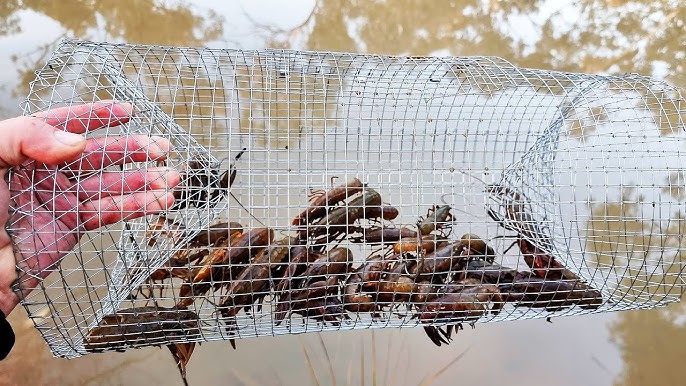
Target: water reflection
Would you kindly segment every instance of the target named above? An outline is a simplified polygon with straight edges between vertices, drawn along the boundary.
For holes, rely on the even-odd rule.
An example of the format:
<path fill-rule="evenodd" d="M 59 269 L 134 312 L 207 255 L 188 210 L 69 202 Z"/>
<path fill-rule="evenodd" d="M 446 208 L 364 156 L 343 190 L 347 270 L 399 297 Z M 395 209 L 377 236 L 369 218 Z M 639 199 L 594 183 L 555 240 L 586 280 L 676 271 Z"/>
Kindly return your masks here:
<path fill-rule="evenodd" d="M 124 41 L 134 43 L 201 46 L 205 42 L 218 39 L 223 33 L 223 18 L 218 14 L 207 10 L 201 13 L 188 5 L 171 2 L 163 5 L 155 1 L 145 1 L 141 2 L 108 0 L 76 1 L 69 4 L 47 2 L 39 0 L 6 0 L 0 7 L 0 36 L 13 34 L 21 32 L 20 19 L 20 11 L 31 11 L 44 16 L 58 23 L 63 29 L 63 36 L 83 38 L 93 37 L 94 30 L 103 39 Z M 14 58 L 15 66 L 19 73 L 20 80 L 16 93 L 23 96 L 27 93 L 27 86 L 34 78 L 34 71 L 43 64 L 59 39 L 52 37 L 26 61 Z"/>
<path fill-rule="evenodd" d="M 287 148 L 297 143 L 305 131 L 309 133 L 323 133 L 325 126 L 335 124 L 334 115 L 337 97 L 341 91 L 342 75 L 334 58 L 312 58 L 288 55 L 281 57 L 276 54 L 272 57 L 243 58 L 246 62 L 238 61 L 236 69 L 235 84 L 239 106 L 239 126 L 241 132 L 256 135 L 258 147 Z"/>
<path fill-rule="evenodd" d="M 434 54 L 502 56 L 520 66 L 552 68 L 560 70 L 599 72 L 636 72 L 664 77 L 680 86 L 686 85 L 684 26 L 686 7 L 675 1 L 582 0 L 577 2 L 472 0 L 428 5 L 423 1 L 401 0 L 391 2 L 330 0 L 317 2 L 310 17 L 298 30 L 268 35 L 270 46 L 361 52 L 421 55 Z M 681 384 L 680 360 L 684 355 L 683 305 L 674 305 L 665 310 L 628 312 L 609 316 L 565 318 L 548 325 L 541 321 L 502 323 L 480 326 L 474 331 L 465 331 L 450 348 L 438 350 L 427 342 L 421 330 L 392 330 L 377 332 L 378 379 L 414 385 L 468 348 L 464 357 L 436 380 L 436 384 L 472 383 L 487 384 L 503 383 L 598 384 L 636 385 L 641 384 Z M 23 10 L 38 13 L 58 23 L 67 35 L 157 44 L 198 45 L 222 37 L 228 16 L 190 6 L 147 1 L 83 1 L 55 6 L 52 2 L 11 0 L 0 3 L 0 34 L 7 37 L 22 33 Z M 44 343 L 26 322 L 25 314 L 19 310 L 10 317 L 21 338 L 11 359 L 0 366 L 5 384 L 135 383 L 178 382 L 176 371 L 166 351 L 155 349 L 136 350 L 122 354 L 91 355 L 72 361 L 51 359 Z M 308 347 L 321 384 L 329 380 L 316 335 L 241 341 L 237 353 L 221 343 L 206 344 L 198 349 L 188 371 L 191 383 L 290 384 L 312 383 L 302 351 L 302 341 Z M 617 240 L 606 218 L 632 218 L 632 199 L 591 210 L 595 214 L 588 228 L 596 232 L 594 248 L 605 253 L 636 253 L 659 244 L 681 249 L 683 220 L 671 223 L 660 242 L 650 238 L 650 232 L 640 222 L 628 225 L 638 246 L 629 251 L 622 249 L 628 240 Z M 368 383 L 372 379 L 371 333 L 363 331 L 325 334 L 324 339 L 331 349 L 339 384 L 357 383 L 363 362 Z M 15 59 L 12 66 L 20 77 L 3 86 L 6 93 L 17 87 L 17 95 L 23 95 L 36 67 L 43 63 L 55 36 L 49 36 L 32 56 Z M 593 126 L 583 120 L 602 122 L 605 112 L 599 111 L 569 122 L 570 134 L 582 141 L 593 134 Z M 680 201 L 684 200 L 684 173 L 677 169 L 668 178 L 664 193 Z M 678 117 L 667 108 L 655 112 L 656 121 L 665 123 L 665 135 Z M 612 338 L 620 352 L 607 342 L 606 322 Z M 0 109 L 14 111 L 14 98 Z M 383 366 L 405 367 L 398 373 Z"/>
<path fill-rule="evenodd" d="M 424 55 L 435 53 L 448 53 L 454 55 L 493 55 L 505 57 L 520 66 L 546 68 L 569 71 L 602 72 L 635 72 L 649 74 L 655 70 L 672 78 L 684 78 L 685 67 L 678 58 L 686 57 L 685 37 L 682 32 L 686 16 L 686 9 L 678 2 L 667 0 L 642 1 L 620 0 L 591 0 L 557 2 L 540 0 L 509 2 L 494 0 L 481 0 L 453 1 L 428 6 L 420 0 L 401 0 L 396 2 L 335 0 L 331 1 L 318 1 L 309 23 L 301 28 L 308 36 L 303 39 L 305 48 L 318 50 L 361 51 L 373 53 Z M 295 42 L 286 36 L 276 37 L 274 44 L 289 45 Z"/>
<path fill-rule="evenodd" d="M 615 380 L 615 385 L 622 385 L 626 386 L 659 384 L 666 385 L 674 385 L 683 384 L 682 360 L 686 354 L 686 347 L 683 343 L 686 338 L 686 327 L 683 320 L 685 312 L 683 305 L 677 304 L 666 310 L 658 310 L 646 312 L 630 312 L 622 314 L 610 327 L 612 339 L 620 348 L 624 365 L 624 370 Z"/>

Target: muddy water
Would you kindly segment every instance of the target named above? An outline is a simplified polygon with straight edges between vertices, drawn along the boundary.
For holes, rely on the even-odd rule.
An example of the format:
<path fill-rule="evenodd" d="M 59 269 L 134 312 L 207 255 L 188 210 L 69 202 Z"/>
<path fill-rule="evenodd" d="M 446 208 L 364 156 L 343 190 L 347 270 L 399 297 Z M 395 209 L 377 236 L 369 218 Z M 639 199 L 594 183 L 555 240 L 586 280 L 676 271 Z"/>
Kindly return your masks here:
<path fill-rule="evenodd" d="M 635 72 L 662 78 L 681 87 L 686 86 L 685 66 L 686 46 L 682 32 L 686 16 L 686 7 L 671 1 L 584 0 L 580 1 L 525 1 L 515 5 L 493 0 L 446 2 L 430 6 L 424 1 L 294 1 L 228 2 L 218 7 L 208 0 L 186 2 L 179 6 L 172 2 L 97 1 L 77 2 L 59 7 L 46 2 L 9 0 L 0 5 L 0 46 L 5 54 L 0 60 L 5 71 L 0 74 L 0 113 L 5 118 L 18 113 L 18 98 L 26 93 L 26 84 L 56 40 L 63 36 L 144 43 L 248 48 L 277 47 L 409 55 L 498 55 L 520 66 L 601 73 Z M 680 304 L 667 309 L 554 319 L 552 324 L 539 320 L 485 324 L 463 331 L 450 347 L 433 347 L 421 329 L 398 329 L 298 335 L 238 341 L 239 352 L 222 342 L 205 343 L 197 349 L 189 366 L 190 384 L 332 384 L 331 371 L 338 384 L 359 384 L 362 375 L 367 383 L 412 385 L 431 380 L 440 385 L 461 384 L 612 384 L 682 384 L 681 358 L 686 354 L 684 312 Z M 111 354 L 99 354 L 68 361 L 53 358 L 20 308 L 9 317 L 20 338 L 11 358 L 0 365 L 0 384 L 143 384 L 157 382 L 181 384 L 168 352 L 154 348 Z M 438 371 L 455 360 L 444 373 Z"/>

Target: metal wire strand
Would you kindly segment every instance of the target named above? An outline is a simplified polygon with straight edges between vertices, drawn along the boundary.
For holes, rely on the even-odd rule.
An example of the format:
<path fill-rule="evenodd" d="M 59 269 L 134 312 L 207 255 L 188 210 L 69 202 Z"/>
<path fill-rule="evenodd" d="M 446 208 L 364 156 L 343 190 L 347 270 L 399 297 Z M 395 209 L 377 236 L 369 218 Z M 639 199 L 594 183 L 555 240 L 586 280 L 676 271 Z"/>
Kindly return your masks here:
<path fill-rule="evenodd" d="M 343 329 L 423 326 L 434 344 L 447 344 L 456 330 L 468 324 L 658 307 L 679 300 L 683 291 L 684 177 L 684 99 L 676 87 L 638 75 L 604 76 L 519 68 L 498 57 L 403 57 L 278 50 L 227 50 L 115 44 L 65 40 L 37 74 L 23 107 L 26 116 L 53 108 L 111 99 L 131 102 L 136 112 L 128 124 L 87 133 L 94 138 L 127 135 L 161 136 L 174 144 L 165 164 L 181 172 L 172 210 L 82 233 L 79 244 L 63 258 L 55 272 L 33 289 L 25 287 L 42 267 L 30 266 L 37 252 L 30 242 L 43 233 L 59 241 L 65 231 L 48 226 L 18 229 L 47 206 L 20 206 L 18 178 L 9 177 L 13 208 L 9 229 L 16 246 L 23 290 L 33 290 L 22 303 L 55 355 L 65 357 L 135 347 Z M 155 162 L 140 162 L 93 171 L 81 159 L 70 165 L 72 182 L 102 173 L 158 167 Z M 57 200 L 62 192 L 38 184 L 46 173 L 34 173 L 21 183 Z"/>

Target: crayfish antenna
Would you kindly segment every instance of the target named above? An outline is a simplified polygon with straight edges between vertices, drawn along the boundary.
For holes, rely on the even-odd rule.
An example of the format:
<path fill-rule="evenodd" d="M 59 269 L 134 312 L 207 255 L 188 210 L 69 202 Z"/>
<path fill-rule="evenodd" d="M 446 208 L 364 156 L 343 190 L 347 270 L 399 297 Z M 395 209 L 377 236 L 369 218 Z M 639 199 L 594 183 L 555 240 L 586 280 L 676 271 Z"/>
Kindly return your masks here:
<path fill-rule="evenodd" d="M 504 255 L 505 254 L 516 245 L 518 245 L 519 241 L 519 240 L 520 239 L 516 240 L 505 249 L 502 254 Z"/>

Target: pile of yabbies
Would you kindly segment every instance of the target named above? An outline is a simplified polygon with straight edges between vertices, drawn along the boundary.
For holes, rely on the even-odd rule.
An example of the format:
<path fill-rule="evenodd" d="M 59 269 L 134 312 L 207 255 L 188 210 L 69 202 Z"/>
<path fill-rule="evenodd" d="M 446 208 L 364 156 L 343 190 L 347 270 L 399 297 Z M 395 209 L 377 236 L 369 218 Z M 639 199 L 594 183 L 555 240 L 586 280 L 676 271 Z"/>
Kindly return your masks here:
<path fill-rule="evenodd" d="M 413 226 L 397 227 L 392 222 L 399 214 L 396 208 L 383 203 L 380 193 L 366 186 L 358 178 L 315 195 L 307 208 L 292 221 L 297 233 L 275 240 L 275 231 L 268 228 L 244 229 L 239 223 L 220 223 L 199 234 L 149 277 L 149 283 L 179 278 L 184 281 L 176 295 L 177 303 L 174 307 L 142 307 L 118 311 L 111 324 L 106 319 L 90 332 L 85 343 L 87 350 L 96 351 L 110 347 L 105 335 L 111 336 L 113 326 L 132 325 L 133 331 L 125 331 L 129 342 L 139 336 L 149 339 L 156 336 L 150 328 L 176 331 L 179 337 L 198 332 L 198 316 L 188 308 L 200 297 L 215 294 L 210 302 L 215 305 L 228 334 L 235 334 L 237 313 L 261 306 L 266 296 L 272 296 L 274 322 L 278 325 L 293 315 L 323 323 L 337 324 L 366 313 L 373 318 L 392 317 L 392 310 L 403 308 L 422 323 L 428 336 L 436 345 L 447 344 L 454 329 L 462 327 L 462 323 L 473 323 L 487 314 L 497 314 L 507 304 L 555 311 L 567 307 L 598 308 L 603 302 L 601 293 L 584 282 L 552 256 L 532 244 L 525 235 L 519 234 L 516 242 L 530 271 L 518 271 L 495 263 L 496 253 L 484 240 L 473 234 L 451 237 L 451 206 L 435 206 Z M 149 230 L 149 245 L 154 246 L 160 236 L 180 240 L 186 231 L 181 224 L 160 216 Z M 353 251 L 339 245 L 345 240 L 379 247 L 355 268 Z M 180 364 L 187 362 L 194 346 L 190 344 L 169 346 Z M 175 314 L 178 318 L 159 317 L 156 325 L 127 322 L 127 314 L 133 320 L 147 313 L 151 319 L 160 314 Z M 510 223 L 522 218 L 522 206 L 520 202 L 507 209 Z M 168 331 L 158 337 L 169 339 Z"/>

